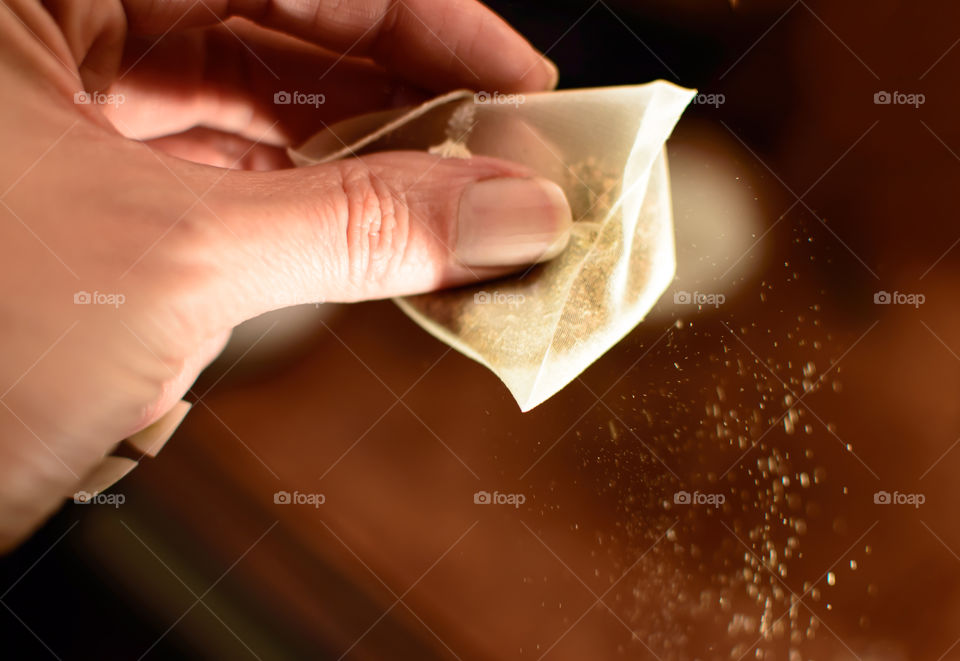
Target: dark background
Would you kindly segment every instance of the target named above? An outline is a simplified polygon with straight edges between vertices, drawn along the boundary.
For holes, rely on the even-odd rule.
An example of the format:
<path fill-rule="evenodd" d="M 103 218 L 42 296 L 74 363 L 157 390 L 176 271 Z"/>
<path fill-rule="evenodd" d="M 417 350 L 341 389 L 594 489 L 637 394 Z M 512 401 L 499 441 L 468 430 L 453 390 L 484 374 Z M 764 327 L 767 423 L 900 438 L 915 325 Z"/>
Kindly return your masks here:
<path fill-rule="evenodd" d="M 508 515 L 483 519 L 489 545 L 452 554 L 448 582 L 425 580 L 410 596 L 416 607 L 395 606 L 352 651 L 354 658 L 538 658 L 606 588 L 615 618 L 597 606 L 549 656 L 575 658 L 951 659 L 960 657 L 960 534 L 953 508 L 960 381 L 960 324 L 955 305 L 960 254 L 955 192 L 960 173 L 956 73 L 960 68 L 960 11 L 951 3 L 721 2 L 611 2 L 489 2 L 560 66 L 562 88 L 635 83 L 661 78 L 727 98 L 722 106 L 692 105 L 677 128 L 675 141 L 718 151 L 744 176 L 728 176 L 755 203 L 763 237 L 745 259 L 753 270 L 715 290 L 732 292 L 725 308 L 682 315 L 684 324 L 670 332 L 671 319 L 647 322 L 552 401 L 522 417 L 494 376 L 429 338 L 386 301 L 343 308 L 275 359 L 229 372 L 155 460 L 143 464 L 118 486 L 129 500 L 118 513 L 68 505 L 24 545 L 0 561 L 2 644 L 10 658 L 139 658 L 149 648 L 149 658 L 338 658 L 469 524 L 450 523 L 459 482 L 472 493 L 476 485 L 401 407 L 394 409 L 323 488 L 354 494 L 357 502 L 321 523 L 266 512 L 269 493 L 277 484 L 235 440 L 241 437 L 286 481 L 300 468 L 318 475 L 402 393 L 411 408 L 490 480 L 506 485 L 558 436 L 563 440 L 517 488 L 536 495 L 520 526 Z M 660 500 L 677 487 L 675 478 L 691 489 L 729 488 L 731 506 L 717 513 L 665 512 Z M 805 533 L 781 583 L 748 557 L 783 549 L 791 533 L 778 528 L 779 516 L 804 520 Z M 811 361 L 831 377 L 805 401 L 792 435 L 779 423 L 788 389 L 803 393 L 804 366 Z M 870 495 L 879 489 L 926 494 L 921 509 L 875 506 Z M 800 472 L 820 477 L 797 506 L 773 483 Z M 924 293 L 923 307 L 874 306 L 872 294 L 879 290 Z M 927 101 L 920 109 L 873 104 L 878 90 L 924 93 Z M 726 482 L 717 475 L 742 455 L 734 443 L 742 432 L 758 446 Z M 759 635 L 765 594 L 786 628 Z M 222 583 L 217 579 L 267 529 L 265 541 Z M 229 364 L 214 365 L 195 390 L 204 393 Z M 176 618 L 210 587 L 211 610 L 197 604 L 182 621 Z M 787 587 L 810 602 L 792 616 Z M 752 592 L 743 569 L 765 575 Z M 385 328 L 402 357 L 382 346 Z M 672 536 L 646 554 L 675 521 Z M 418 542 L 430 550 L 412 560 Z M 358 359 L 384 378 L 371 378 Z"/>

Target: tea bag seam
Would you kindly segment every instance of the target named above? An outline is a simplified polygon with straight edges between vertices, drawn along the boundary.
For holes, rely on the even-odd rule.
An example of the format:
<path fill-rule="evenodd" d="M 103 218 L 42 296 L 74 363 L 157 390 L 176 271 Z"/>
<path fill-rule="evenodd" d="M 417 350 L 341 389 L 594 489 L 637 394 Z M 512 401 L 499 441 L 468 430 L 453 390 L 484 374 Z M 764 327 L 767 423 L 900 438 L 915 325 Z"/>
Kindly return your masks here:
<path fill-rule="evenodd" d="M 531 391 L 536 392 L 540 384 L 547 360 L 554 350 L 554 342 L 556 338 L 556 333 L 568 305 L 570 293 L 578 280 L 585 265 L 594 254 L 603 232 L 622 206 L 626 196 L 632 192 L 632 188 L 641 184 L 648 187 L 650 175 L 654 164 L 664 150 L 663 145 L 650 160 L 632 186 L 626 190 L 622 190 L 622 180 L 626 173 L 627 167 L 642 140 L 645 126 L 649 124 L 651 119 L 656 119 L 654 110 L 657 106 L 654 97 L 644 110 L 644 116 L 639 125 L 630 152 L 630 156 L 624 166 L 624 171 L 621 175 L 621 190 L 616 200 L 610 207 L 603 219 L 599 224 L 599 228 L 583 260 L 578 265 L 574 276 L 568 281 L 560 309 L 560 313 L 554 321 L 550 336 L 550 342 L 533 378 Z M 630 245 L 624 245 L 625 252 L 633 249 Z"/>

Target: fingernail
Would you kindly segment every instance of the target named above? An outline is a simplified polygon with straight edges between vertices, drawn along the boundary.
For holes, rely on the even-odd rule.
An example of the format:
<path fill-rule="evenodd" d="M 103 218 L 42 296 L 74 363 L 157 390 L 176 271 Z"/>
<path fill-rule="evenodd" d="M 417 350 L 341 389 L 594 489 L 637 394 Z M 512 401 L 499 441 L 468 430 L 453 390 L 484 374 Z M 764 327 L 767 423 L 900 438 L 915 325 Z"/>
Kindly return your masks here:
<path fill-rule="evenodd" d="M 168 412 L 149 426 L 130 436 L 125 440 L 142 453 L 152 457 L 156 455 L 159 451 L 173 435 L 193 405 L 181 399 Z"/>
<path fill-rule="evenodd" d="M 548 74 L 548 83 L 546 87 L 547 91 L 555 90 L 559 81 L 559 71 L 557 65 L 551 60 L 545 56 L 542 56 L 542 62 Z"/>
<path fill-rule="evenodd" d="M 567 245 L 572 224 L 571 210 L 562 189 L 555 183 L 543 178 L 497 178 L 472 183 L 465 188 L 460 198 L 455 253 L 458 259 L 468 266 L 503 266 L 535 263 L 548 260 L 559 254 Z"/>
<path fill-rule="evenodd" d="M 139 464 L 131 459 L 120 457 L 106 456 L 100 464 L 84 477 L 74 496 L 75 500 L 82 491 L 89 496 L 98 494 L 112 486 Z"/>

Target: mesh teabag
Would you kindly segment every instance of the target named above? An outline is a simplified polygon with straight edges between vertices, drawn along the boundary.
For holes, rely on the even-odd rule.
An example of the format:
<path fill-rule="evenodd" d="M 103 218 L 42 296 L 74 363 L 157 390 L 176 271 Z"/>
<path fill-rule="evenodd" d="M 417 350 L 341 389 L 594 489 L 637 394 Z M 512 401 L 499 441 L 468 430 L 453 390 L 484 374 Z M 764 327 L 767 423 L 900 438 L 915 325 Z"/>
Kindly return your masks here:
<path fill-rule="evenodd" d="M 504 382 L 524 412 L 553 396 L 641 322 L 674 277 L 675 263 L 672 213 L 664 143 L 694 92 L 660 80 L 645 85 L 550 92 L 522 95 L 452 92 L 410 110 L 378 112 L 343 121 L 315 135 L 290 155 L 297 165 L 309 165 L 360 154 L 393 149 L 428 149 L 445 157 L 495 156 L 523 164 L 564 187 L 575 221 L 568 248 L 558 258 L 506 279 L 395 300 L 402 310 L 433 335 L 492 370 Z"/>

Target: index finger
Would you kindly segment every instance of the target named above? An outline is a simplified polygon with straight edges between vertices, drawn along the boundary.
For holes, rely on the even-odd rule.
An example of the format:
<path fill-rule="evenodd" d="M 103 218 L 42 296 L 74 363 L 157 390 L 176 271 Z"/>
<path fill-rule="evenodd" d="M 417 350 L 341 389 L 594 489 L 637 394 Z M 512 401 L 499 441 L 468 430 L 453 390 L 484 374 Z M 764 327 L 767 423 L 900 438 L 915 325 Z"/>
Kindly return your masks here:
<path fill-rule="evenodd" d="M 213 24 L 237 15 L 266 27 L 283 31 L 345 55 L 369 57 L 388 70 L 421 87 L 438 91 L 458 87 L 493 91 L 516 92 L 552 89 L 557 83 L 557 68 L 495 13 L 475 0 L 204 0 L 198 3 L 191 0 L 176 0 L 160 3 L 150 0 L 123 0 L 130 30 L 137 33 L 160 35 L 170 30 Z"/>

